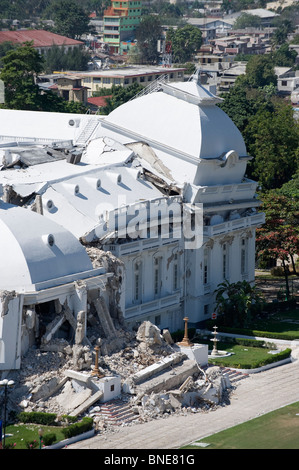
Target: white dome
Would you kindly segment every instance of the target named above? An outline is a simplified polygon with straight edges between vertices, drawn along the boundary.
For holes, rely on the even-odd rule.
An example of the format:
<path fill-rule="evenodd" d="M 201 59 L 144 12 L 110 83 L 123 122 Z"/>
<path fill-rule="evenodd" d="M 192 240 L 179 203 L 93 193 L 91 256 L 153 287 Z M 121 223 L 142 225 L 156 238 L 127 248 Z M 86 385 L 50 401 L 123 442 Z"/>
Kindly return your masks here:
<path fill-rule="evenodd" d="M 160 144 L 192 158 L 203 159 L 216 158 L 234 149 L 240 156 L 247 156 L 245 144 L 241 133 L 227 114 L 216 105 L 220 100 L 209 92 L 195 80 L 187 82 L 181 82 L 162 85 L 162 91 L 152 92 L 136 98 L 115 109 L 104 119 L 103 126 L 107 123 L 118 127 L 137 135 L 153 147 Z"/>
<path fill-rule="evenodd" d="M 84 248 L 73 235 L 61 226 L 38 214 L 25 209 L 7 204 L 1 203 L 0 208 L 0 290 L 14 290 L 18 291 L 37 290 L 44 287 L 41 283 L 47 283 L 48 288 L 62 283 L 61 278 L 71 277 L 79 273 L 92 270 L 92 264 Z M 37 284 L 41 284 L 38 289 Z"/>

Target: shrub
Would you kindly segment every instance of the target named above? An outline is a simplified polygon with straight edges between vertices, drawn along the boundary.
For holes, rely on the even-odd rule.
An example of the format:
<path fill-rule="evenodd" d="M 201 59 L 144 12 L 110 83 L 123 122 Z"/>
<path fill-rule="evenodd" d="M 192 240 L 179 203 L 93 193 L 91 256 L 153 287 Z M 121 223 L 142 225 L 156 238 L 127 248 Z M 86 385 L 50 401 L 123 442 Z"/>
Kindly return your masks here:
<path fill-rule="evenodd" d="M 34 441 L 27 441 L 26 444 L 27 449 L 33 449 L 37 448 L 39 444 L 37 440 L 32 440 Z"/>
<path fill-rule="evenodd" d="M 183 338 L 186 330 L 180 329 L 176 331 L 171 333 L 171 336 L 174 342 L 178 342 L 182 341 Z M 188 338 L 190 339 L 194 336 L 196 332 L 196 328 L 192 327 L 190 328 L 188 328 Z"/>
<path fill-rule="evenodd" d="M 43 436 L 43 443 L 45 446 L 49 446 L 53 444 L 56 440 L 56 434 L 54 433 L 48 433 Z"/>
<path fill-rule="evenodd" d="M 263 340 L 259 340 L 247 338 L 235 338 L 235 342 L 240 345 L 247 346 L 256 347 L 260 347 L 260 348 L 264 347 L 264 342 Z"/>
<path fill-rule="evenodd" d="M 216 310 L 218 314 L 217 325 L 226 326 L 231 326 L 239 328 L 246 328 L 252 321 L 255 318 L 262 312 L 263 300 L 256 288 L 256 286 L 251 286 L 251 284 L 245 280 L 234 283 L 230 283 L 226 280 L 220 284 L 219 284 L 215 292 L 216 294 Z"/>
<path fill-rule="evenodd" d="M 26 423 L 30 423 L 46 425 L 56 425 L 56 414 L 52 413 L 34 412 L 20 412 L 18 416 L 18 420 L 21 422 Z"/>
<path fill-rule="evenodd" d="M 64 429 L 63 428 L 62 432 L 66 439 L 70 438 L 88 431 L 92 429 L 93 425 L 93 420 L 92 418 L 84 417 L 80 422 L 72 424 Z"/>
<path fill-rule="evenodd" d="M 60 421 L 68 424 L 70 423 L 74 423 L 78 421 L 78 417 L 74 416 L 66 415 L 62 415 Z"/>
<path fill-rule="evenodd" d="M 284 270 L 282 266 L 274 266 L 276 267 L 272 267 L 270 273 L 271 271 L 271 275 L 276 276 L 284 276 Z"/>

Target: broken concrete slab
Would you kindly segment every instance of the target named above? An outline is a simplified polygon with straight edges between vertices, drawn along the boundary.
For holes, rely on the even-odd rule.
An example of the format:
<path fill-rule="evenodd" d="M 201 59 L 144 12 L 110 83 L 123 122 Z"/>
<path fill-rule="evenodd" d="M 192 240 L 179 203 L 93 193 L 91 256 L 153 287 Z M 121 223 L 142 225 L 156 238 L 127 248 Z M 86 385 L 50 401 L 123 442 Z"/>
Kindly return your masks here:
<path fill-rule="evenodd" d="M 68 381 L 65 386 L 62 392 L 56 397 L 56 401 L 66 412 L 66 414 L 70 414 L 74 409 L 76 409 L 87 401 L 93 393 L 92 390 L 87 387 L 82 387 L 80 391 L 76 392 L 75 388 L 73 386 L 71 381 Z"/>
<path fill-rule="evenodd" d="M 134 386 L 139 384 L 147 380 L 153 376 L 160 373 L 168 368 L 172 367 L 179 363 L 187 357 L 183 354 L 179 353 L 175 353 L 170 355 L 151 365 L 139 371 L 135 374 L 131 376 L 125 381 L 123 385 L 123 389 L 124 393 L 131 393 L 130 390 L 134 390 Z"/>
<path fill-rule="evenodd" d="M 35 402 L 39 400 L 44 400 L 58 392 L 64 385 L 68 379 L 66 378 L 63 379 L 59 381 L 58 378 L 54 377 L 48 381 L 44 383 L 39 387 L 36 387 L 36 389 L 32 391 L 31 395 L 31 399 L 34 403 Z"/>
<path fill-rule="evenodd" d="M 90 386 L 89 385 L 91 381 L 91 374 L 89 373 L 85 373 L 68 369 L 63 373 L 69 378 L 74 379 L 80 382 L 82 382 L 88 386 Z"/>
<path fill-rule="evenodd" d="M 185 381 L 188 376 L 198 373 L 199 371 L 197 362 L 192 360 L 186 360 L 181 363 L 176 365 L 176 367 L 171 367 L 170 370 L 166 371 L 165 370 L 163 374 L 159 374 L 140 384 L 136 386 L 135 390 L 138 396 L 141 396 L 153 392 L 159 392 L 163 390 L 169 390 L 174 389 L 178 387 Z"/>
<path fill-rule="evenodd" d="M 71 417 L 72 416 L 78 416 L 85 412 L 91 406 L 102 398 L 103 394 L 102 390 L 100 390 L 92 395 L 86 400 L 81 405 L 71 412 L 69 413 Z"/>

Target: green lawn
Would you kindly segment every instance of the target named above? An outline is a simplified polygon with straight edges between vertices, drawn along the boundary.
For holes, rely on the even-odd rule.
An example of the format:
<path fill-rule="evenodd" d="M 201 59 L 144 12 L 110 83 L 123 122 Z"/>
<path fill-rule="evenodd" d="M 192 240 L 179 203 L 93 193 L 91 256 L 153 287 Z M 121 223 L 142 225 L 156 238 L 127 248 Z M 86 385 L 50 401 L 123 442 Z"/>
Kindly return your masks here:
<path fill-rule="evenodd" d="M 209 444 L 205 447 L 201 447 L 194 445 L 185 446 L 183 449 L 280 449 L 299 449 L 299 402 L 279 409 L 254 419 L 202 439 L 195 442 Z"/>
<path fill-rule="evenodd" d="M 39 448 L 39 437 L 38 430 L 42 429 L 44 435 L 51 433 L 55 433 L 57 438 L 55 442 L 58 442 L 65 439 L 63 434 L 58 426 L 48 426 L 33 424 L 17 424 L 13 425 L 6 426 L 6 433 L 5 445 L 12 445 L 17 444 L 13 447 L 16 449 L 26 449 L 28 448 L 26 444 L 28 442 L 34 443 L 33 448 L 35 445 L 38 450 Z M 11 436 L 7 435 L 11 434 Z"/>
<path fill-rule="evenodd" d="M 235 369 L 237 363 L 239 369 L 247 369 L 253 367 L 257 364 L 268 358 L 270 349 L 266 348 L 262 348 L 249 346 L 245 346 L 236 344 L 234 345 L 230 345 L 227 343 L 219 343 L 218 351 L 223 349 L 233 354 L 229 356 L 224 358 L 218 358 L 209 359 L 209 364 L 220 365 L 227 367 L 234 367 Z"/>

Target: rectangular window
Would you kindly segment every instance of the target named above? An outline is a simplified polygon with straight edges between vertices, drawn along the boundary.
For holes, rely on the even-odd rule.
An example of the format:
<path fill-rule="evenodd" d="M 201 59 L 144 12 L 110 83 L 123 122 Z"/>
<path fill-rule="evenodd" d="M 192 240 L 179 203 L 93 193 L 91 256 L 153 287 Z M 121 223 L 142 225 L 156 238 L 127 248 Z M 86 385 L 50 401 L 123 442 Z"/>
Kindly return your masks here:
<path fill-rule="evenodd" d="M 160 294 L 161 290 L 161 258 L 157 257 L 158 258 L 154 258 L 154 295 L 157 296 Z"/>
<path fill-rule="evenodd" d="M 228 277 L 228 249 L 227 244 L 224 244 L 222 248 L 222 275 L 223 279 L 227 279 Z"/>
<path fill-rule="evenodd" d="M 209 282 L 209 251 L 210 250 L 206 249 L 204 251 L 204 255 L 203 272 L 203 281 L 204 285 L 208 284 Z"/>
<path fill-rule="evenodd" d="M 108 84 L 110 84 L 110 78 L 108 77 L 104 77 L 103 79 L 103 83 Z"/>
<path fill-rule="evenodd" d="M 178 256 L 176 253 L 174 256 L 173 273 L 173 289 L 174 291 L 178 290 L 179 285 L 178 284 Z"/>
<path fill-rule="evenodd" d="M 135 301 L 138 301 L 140 296 L 140 285 L 139 287 L 140 281 L 140 277 L 139 273 L 135 273 Z"/>
<path fill-rule="evenodd" d="M 135 303 L 141 302 L 142 298 L 142 266 L 141 262 L 135 262 L 134 267 L 134 283 L 133 290 L 134 288 L 133 294 L 133 298 Z"/>
<path fill-rule="evenodd" d="M 241 242 L 241 251 L 240 255 L 241 259 L 241 274 L 243 275 L 247 273 L 247 241 L 246 239 L 242 239 Z"/>

